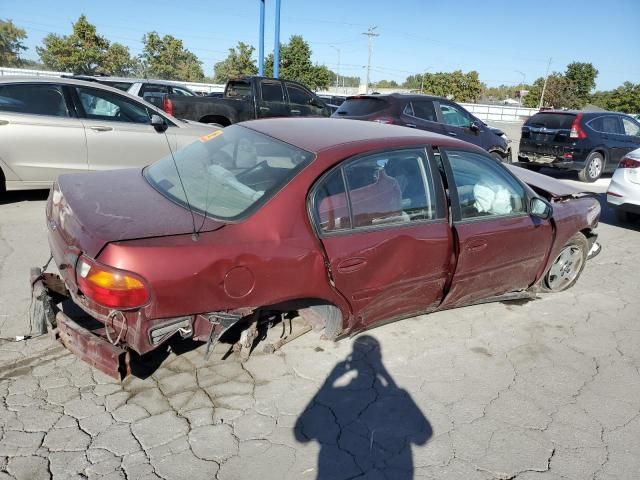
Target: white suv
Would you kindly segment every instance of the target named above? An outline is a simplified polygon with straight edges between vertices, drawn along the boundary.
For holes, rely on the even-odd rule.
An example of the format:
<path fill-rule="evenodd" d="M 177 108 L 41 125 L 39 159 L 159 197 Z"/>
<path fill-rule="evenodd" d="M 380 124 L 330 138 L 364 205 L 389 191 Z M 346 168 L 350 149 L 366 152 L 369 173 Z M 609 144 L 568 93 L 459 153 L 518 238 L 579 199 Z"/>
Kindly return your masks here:
<path fill-rule="evenodd" d="M 636 149 L 626 154 L 619 164 L 612 177 L 607 193 L 607 200 L 608 204 L 615 208 L 619 220 L 624 222 L 640 218 L 640 149 Z"/>

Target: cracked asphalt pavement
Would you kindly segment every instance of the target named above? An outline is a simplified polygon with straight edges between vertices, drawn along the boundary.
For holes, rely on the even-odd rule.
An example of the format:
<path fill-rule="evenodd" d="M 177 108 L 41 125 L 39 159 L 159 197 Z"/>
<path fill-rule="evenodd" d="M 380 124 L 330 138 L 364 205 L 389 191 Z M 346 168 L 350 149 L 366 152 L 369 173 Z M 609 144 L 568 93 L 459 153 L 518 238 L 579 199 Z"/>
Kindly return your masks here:
<path fill-rule="evenodd" d="M 555 480 L 560 479 L 638 479 L 640 469 L 640 296 L 638 292 L 640 249 L 639 227 L 615 225 L 611 211 L 605 211 L 599 231 L 603 252 L 589 263 L 575 288 L 525 303 L 498 303 L 475 306 L 399 321 L 337 343 L 323 341 L 314 333 L 305 335 L 273 354 L 263 354 L 260 346 L 244 364 L 235 353 L 223 360 L 228 345 L 218 345 L 209 362 L 203 359 L 204 347 L 169 354 L 149 378 L 130 378 L 120 384 L 89 367 L 47 336 L 20 342 L 0 341 L 0 479 L 308 479 L 386 478 Z M 28 333 L 28 267 L 44 263 L 48 256 L 43 212 L 45 193 L 12 194 L 0 207 L 0 336 L 7 338 Z M 607 179 L 589 187 L 600 192 L 606 190 Z"/>

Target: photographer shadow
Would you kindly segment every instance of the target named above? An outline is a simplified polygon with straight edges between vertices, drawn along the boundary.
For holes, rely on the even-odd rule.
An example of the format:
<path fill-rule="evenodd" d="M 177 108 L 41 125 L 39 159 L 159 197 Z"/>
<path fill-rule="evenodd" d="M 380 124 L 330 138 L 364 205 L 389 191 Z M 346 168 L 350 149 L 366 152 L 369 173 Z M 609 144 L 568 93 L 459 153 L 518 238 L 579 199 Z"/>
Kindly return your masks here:
<path fill-rule="evenodd" d="M 303 443 L 315 440 L 320 444 L 317 479 L 365 478 L 370 479 L 394 478 L 399 480 L 412 479 L 414 475 L 412 445 L 424 445 L 432 435 L 432 427 L 407 391 L 397 386 L 383 364 L 379 341 L 370 336 L 364 335 L 355 339 L 352 352 L 347 358 L 336 365 L 322 386 L 297 420 L 294 428 L 296 440 Z"/>

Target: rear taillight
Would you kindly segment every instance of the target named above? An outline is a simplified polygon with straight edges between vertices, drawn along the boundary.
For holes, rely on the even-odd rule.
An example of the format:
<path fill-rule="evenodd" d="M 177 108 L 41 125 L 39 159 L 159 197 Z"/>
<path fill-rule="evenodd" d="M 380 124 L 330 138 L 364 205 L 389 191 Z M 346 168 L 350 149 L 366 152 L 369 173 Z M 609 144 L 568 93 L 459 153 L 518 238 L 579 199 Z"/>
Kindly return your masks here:
<path fill-rule="evenodd" d="M 626 157 L 622 159 L 622 160 L 619 164 L 618 168 L 640 168 L 640 161 L 627 157 Z"/>
<path fill-rule="evenodd" d="M 378 123 L 388 124 L 392 124 L 394 123 L 394 119 L 390 117 L 382 116 L 380 117 L 378 117 L 371 120 Z"/>
<path fill-rule="evenodd" d="M 582 119 L 582 114 L 577 114 L 572 124 L 569 137 L 572 138 L 583 139 L 587 137 L 586 133 L 580 125 L 581 117 Z"/>
<path fill-rule="evenodd" d="M 147 303 L 150 298 L 149 290 L 144 280 L 136 274 L 104 265 L 94 261 L 82 255 L 76 265 L 76 282 L 84 295 L 99 304 L 109 308 L 126 309 L 137 308 Z"/>
<path fill-rule="evenodd" d="M 173 115 L 173 106 L 172 102 L 169 98 L 165 96 L 163 100 L 163 110 L 169 114 L 169 115 Z"/>

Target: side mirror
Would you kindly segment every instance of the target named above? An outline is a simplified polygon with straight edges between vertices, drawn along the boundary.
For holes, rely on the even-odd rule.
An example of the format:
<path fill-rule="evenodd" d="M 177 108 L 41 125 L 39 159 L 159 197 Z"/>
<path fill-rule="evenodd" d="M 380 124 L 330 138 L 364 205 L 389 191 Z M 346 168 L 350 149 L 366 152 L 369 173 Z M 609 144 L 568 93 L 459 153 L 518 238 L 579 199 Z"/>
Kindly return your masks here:
<path fill-rule="evenodd" d="M 155 114 L 151 116 L 151 124 L 158 133 L 162 133 L 166 131 L 168 127 L 167 123 L 166 122 L 160 115 Z"/>
<path fill-rule="evenodd" d="M 539 197 L 533 197 L 530 201 L 530 215 L 538 218 L 545 219 L 550 219 L 553 215 L 553 208 L 551 204 L 545 200 Z"/>
<path fill-rule="evenodd" d="M 324 104 L 322 102 L 322 101 L 315 97 L 312 97 L 309 101 L 309 105 L 320 108 L 324 108 Z"/>
<path fill-rule="evenodd" d="M 469 126 L 469 128 L 472 132 L 476 133 L 480 131 L 480 126 L 477 121 L 473 121 Z"/>

